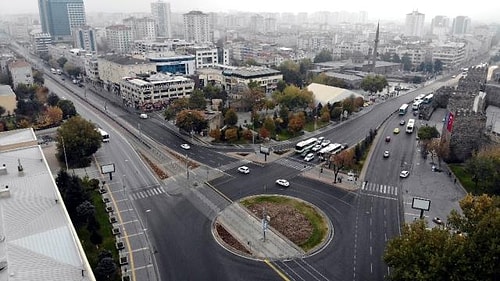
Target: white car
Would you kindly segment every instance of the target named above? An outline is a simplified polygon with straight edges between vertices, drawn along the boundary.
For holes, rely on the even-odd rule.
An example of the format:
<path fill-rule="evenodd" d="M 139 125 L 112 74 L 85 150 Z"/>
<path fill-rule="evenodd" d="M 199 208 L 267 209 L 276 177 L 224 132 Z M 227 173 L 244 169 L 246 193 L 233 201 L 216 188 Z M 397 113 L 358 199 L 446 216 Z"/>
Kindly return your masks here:
<path fill-rule="evenodd" d="M 308 162 L 314 159 L 314 154 L 312 153 L 310 153 L 306 155 L 304 159 L 304 161 Z"/>
<path fill-rule="evenodd" d="M 409 175 L 409 171 L 404 170 L 400 172 L 400 177 L 403 178 L 407 178 Z"/>
<path fill-rule="evenodd" d="M 190 148 L 189 144 L 183 143 L 185 144 L 181 144 L 181 148 L 186 149 L 184 150 L 189 150 Z"/>
<path fill-rule="evenodd" d="M 276 182 L 277 185 L 284 187 L 289 187 L 290 183 L 287 180 L 283 179 L 277 179 Z"/>
<path fill-rule="evenodd" d="M 250 172 L 249 168 L 246 166 L 239 166 L 241 167 L 237 167 L 239 168 L 237 169 L 240 173 L 249 174 Z"/>
<path fill-rule="evenodd" d="M 325 147 L 329 145 L 331 142 L 331 141 L 326 139 L 321 142 L 321 146 Z"/>
<path fill-rule="evenodd" d="M 322 147 L 321 144 L 317 144 L 319 145 L 315 145 L 311 150 L 314 152 L 318 152 L 317 151 L 321 150 Z"/>
<path fill-rule="evenodd" d="M 323 137 L 319 137 L 317 140 L 317 144 L 321 144 L 322 142 L 325 138 Z"/>
<path fill-rule="evenodd" d="M 385 150 L 387 151 L 384 151 L 383 156 L 384 158 L 388 158 L 389 156 L 389 151 Z"/>

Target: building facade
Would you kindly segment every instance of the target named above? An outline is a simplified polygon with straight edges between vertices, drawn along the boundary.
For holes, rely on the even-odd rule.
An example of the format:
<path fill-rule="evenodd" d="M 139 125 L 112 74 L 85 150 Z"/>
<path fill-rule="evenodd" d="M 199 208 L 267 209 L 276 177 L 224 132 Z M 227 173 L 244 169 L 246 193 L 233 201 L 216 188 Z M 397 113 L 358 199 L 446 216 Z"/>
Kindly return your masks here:
<path fill-rule="evenodd" d="M 11 75 L 12 81 L 15 90 L 16 87 L 17 88 L 19 84 L 31 85 L 34 83 L 31 65 L 27 62 L 23 60 L 19 60 L 9 63 L 8 68 Z"/>
<path fill-rule="evenodd" d="M 452 28 L 452 34 L 455 35 L 462 35 L 470 33 L 471 29 L 471 23 L 470 18 L 469 18 L 465 16 L 458 16 L 454 18 Z"/>
<path fill-rule="evenodd" d="M 31 40 L 33 47 L 33 52 L 38 55 L 48 54 L 48 46 L 52 44 L 52 39 L 49 33 L 36 33 L 31 36 Z"/>
<path fill-rule="evenodd" d="M 8 85 L 0 85 L 0 106 L 4 108 L 6 110 L 5 111 L 2 116 L 13 115 L 17 106 L 16 96 L 14 92 L 10 86 Z"/>
<path fill-rule="evenodd" d="M 123 101 L 129 106 L 140 109 L 144 111 L 149 111 L 161 109 L 172 100 L 180 98 L 189 98 L 194 89 L 195 84 L 192 79 L 179 76 L 160 74 L 156 74 L 143 78 L 131 77 L 122 79 L 120 82 L 120 90 Z"/>
<path fill-rule="evenodd" d="M 184 38 L 186 41 L 190 41 L 198 43 L 205 43 L 211 41 L 211 32 L 209 26 L 209 15 L 201 12 L 202 11 L 191 11 L 183 15 L 184 23 Z"/>
<path fill-rule="evenodd" d="M 107 41 L 111 50 L 117 53 L 129 53 L 132 47 L 133 38 L 132 35 L 132 30 L 130 27 L 123 25 L 115 25 L 106 27 L 106 35 Z"/>
<path fill-rule="evenodd" d="M 83 0 L 39 0 L 39 8 L 40 20 L 42 27 L 42 33 L 49 33 L 54 41 L 71 41 L 72 29 L 86 24 L 86 20 L 84 4 Z"/>
<path fill-rule="evenodd" d="M 149 61 L 154 62 L 156 65 L 157 72 L 166 73 L 188 75 L 193 75 L 196 69 L 195 64 L 195 55 L 172 55 L 174 56 L 156 57 L 148 57 Z"/>
<path fill-rule="evenodd" d="M 417 11 L 413 11 L 413 12 L 406 15 L 405 26 L 405 35 L 411 37 L 422 37 L 424 34 L 424 26 L 425 16 L 424 14 Z"/>
<path fill-rule="evenodd" d="M 132 40 L 146 40 L 153 41 L 156 37 L 156 28 L 155 21 L 151 18 L 147 17 L 139 18 L 131 17 L 123 20 L 123 24 L 128 27 L 132 30 Z"/>
<path fill-rule="evenodd" d="M 81 26 L 83 27 L 78 27 L 74 29 L 73 36 L 73 44 L 75 48 L 83 49 L 89 53 L 96 54 L 97 52 L 96 32 L 95 29 L 89 26 Z"/>
<path fill-rule="evenodd" d="M 431 34 L 438 36 L 444 36 L 448 34 L 450 29 L 450 22 L 448 17 L 440 15 L 438 15 L 433 18 L 431 22 Z"/>
<path fill-rule="evenodd" d="M 101 82 L 109 87 L 115 87 L 120 84 L 124 77 L 134 77 L 140 74 L 150 74 L 156 72 L 156 64 L 148 61 L 134 58 L 130 56 L 114 55 L 99 57 L 97 62 L 98 68 L 98 72 Z"/>
<path fill-rule="evenodd" d="M 172 38 L 171 15 L 170 7 L 170 3 L 164 2 L 160 0 L 156 2 L 151 3 L 151 12 L 156 25 L 157 37 Z"/>
<path fill-rule="evenodd" d="M 432 58 L 434 61 L 438 59 L 443 63 L 443 68 L 447 68 L 450 69 L 458 66 L 463 63 L 466 59 L 467 49 L 467 44 L 459 42 L 451 42 L 447 43 L 439 44 L 432 47 Z"/>
<path fill-rule="evenodd" d="M 244 68 L 239 68 L 231 70 L 226 70 L 222 71 L 223 81 L 223 85 L 226 91 L 230 91 L 234 88 L 241 84 L 247 85 L 252 81 L 257 83 L 264 93 L 269 94 L 276 91 L 278 82 L 284 78 L 280 71 L 269 68 L 261 67 L 246 67 Z"/>

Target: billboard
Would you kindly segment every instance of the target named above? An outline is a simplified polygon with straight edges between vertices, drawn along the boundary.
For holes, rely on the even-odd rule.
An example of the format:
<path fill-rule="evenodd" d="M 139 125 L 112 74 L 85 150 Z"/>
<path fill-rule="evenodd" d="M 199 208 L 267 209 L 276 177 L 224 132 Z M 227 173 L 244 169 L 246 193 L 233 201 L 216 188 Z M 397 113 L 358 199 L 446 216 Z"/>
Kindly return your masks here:
<path fill-rule="evenodd" d="M 413 198 L 412 204 L 412 208 L 422 210 L 429 211 L 430 207 L 430 203 L 431 201 L 427 199 L 417 198 Z"/>
<path fill-rule="evenodd" d="M 101 173 L 103 174 L 115 172 L 115 167 L 113 163 L 111 164 L 101 165 Z"/>

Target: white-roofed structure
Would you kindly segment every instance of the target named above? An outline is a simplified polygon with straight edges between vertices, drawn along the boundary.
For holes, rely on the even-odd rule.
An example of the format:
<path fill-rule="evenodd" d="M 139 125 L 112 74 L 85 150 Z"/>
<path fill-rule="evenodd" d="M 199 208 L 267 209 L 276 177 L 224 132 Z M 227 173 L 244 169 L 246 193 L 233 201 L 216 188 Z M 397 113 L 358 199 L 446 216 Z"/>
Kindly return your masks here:
<path fill-rule="evenodd" d="M 67 211 L 41 148 L 32 129 L 21 129 L 0 133 L 0 281 L 13 280 L 49 280 L 53 281 L 80 280 L 95 280 L 94 276 Z"/>
<path fill-rule="evenodd" d="M 363 95 L 357 93 L 346 89 L 316 83 L 312 83 L 307 86 L 307 90 L 311 91 L 313 93 L 315 106 L 320 103 L 324 106 L 329 103 L 332 104 L 343 100 L 351 96 L 358 97 L 363 97 Z"/>

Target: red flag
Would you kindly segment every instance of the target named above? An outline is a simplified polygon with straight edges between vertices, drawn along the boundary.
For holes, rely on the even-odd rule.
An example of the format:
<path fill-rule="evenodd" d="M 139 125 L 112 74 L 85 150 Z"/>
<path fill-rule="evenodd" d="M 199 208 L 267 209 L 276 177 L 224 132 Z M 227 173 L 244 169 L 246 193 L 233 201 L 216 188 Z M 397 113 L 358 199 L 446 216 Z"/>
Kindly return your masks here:
<path fill-rule="evenodd" d="M 447 120 L 447 129 L 450 133 L 452 130 L 454 120 L 454 116 L 453 116 L 452 112 L 449 112 Z"/>

